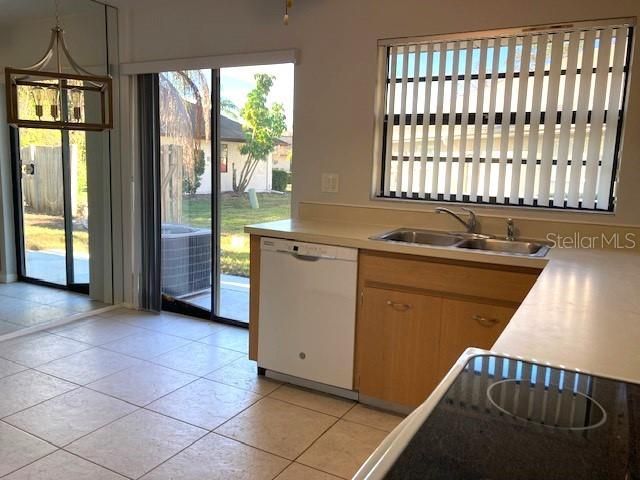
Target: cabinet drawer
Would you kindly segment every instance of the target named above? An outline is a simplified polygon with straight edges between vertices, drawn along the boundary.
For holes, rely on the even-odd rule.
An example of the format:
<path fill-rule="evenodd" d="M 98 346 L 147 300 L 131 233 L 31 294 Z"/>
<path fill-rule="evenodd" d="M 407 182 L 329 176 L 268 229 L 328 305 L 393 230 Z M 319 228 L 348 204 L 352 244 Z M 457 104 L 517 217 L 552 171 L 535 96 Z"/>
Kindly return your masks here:
<path fill-rule="evenodd" d="M 438 349 L 442 298 L 400 291 L 369 287 L 364 289 L 363 301 L 358 323 L 359 390 L 362 395 L 406 406 L 416 406 L 426 399 L 438 381 Z"/>
<path fill-rule="evenodd" d="M 515 312 L 517 308 L 506 307 L 480 303 L 447 299 L 443 299 L 442 308 L 441 340 L 440 345 L 440 372 L 441 376 L 447 373 L 466 348 L 471 347 L 490 349 Z"/>
<path fill-rule="evenodd" d="M 491 299 L 514 303 L 520 303 L 534 284 L 539 274 L 540 270 L 450 261 L 444 261 L 422 257 L 365 251 L 360 254 L 359 274 L 361 281 L 367 284 L 376 283 L 402 286 L 453 295 Z"/>

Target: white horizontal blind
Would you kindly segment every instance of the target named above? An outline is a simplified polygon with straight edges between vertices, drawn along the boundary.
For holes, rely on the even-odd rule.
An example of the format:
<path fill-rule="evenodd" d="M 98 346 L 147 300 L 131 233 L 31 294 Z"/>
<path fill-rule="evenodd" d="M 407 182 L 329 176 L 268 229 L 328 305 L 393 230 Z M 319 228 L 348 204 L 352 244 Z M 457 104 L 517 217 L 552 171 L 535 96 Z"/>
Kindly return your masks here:
<path fill-rule="evenodd" d="M 613 196 L 621 134 L 625 93 L 633 25 L 613 23 L 605 26 L 576 26 L 569 29 L 512 33 L 466 38 L 459 36 L 385 45 L 387 56 L 386 99 L 382 132 L 383 146 L 377 195 L 390 198 L 598 210 L 614 210 Z"/>

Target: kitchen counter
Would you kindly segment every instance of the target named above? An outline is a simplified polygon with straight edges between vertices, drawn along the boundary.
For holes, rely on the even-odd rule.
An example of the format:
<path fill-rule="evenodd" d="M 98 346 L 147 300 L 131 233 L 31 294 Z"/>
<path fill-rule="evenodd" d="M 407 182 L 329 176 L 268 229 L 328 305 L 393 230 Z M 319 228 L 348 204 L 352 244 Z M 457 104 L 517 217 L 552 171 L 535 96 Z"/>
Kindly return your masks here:
<path fill-rule="evenodd" d="M 544 269 L 537 281 L 512 319 L 493 347 L 493 351 L 624 380 L 640 384 L 640 254 L 631 250 L 605 250 L 553 249 L 543 258 L 516 257 L 508 255 L 439 247 L 403 245 L 368 239 L 373 235 L 393 229 L 393 226 L 363 225 L 335 222 L 286 220 L 248 226 L 245 231 L 255 235 L 439 258 Z"/>

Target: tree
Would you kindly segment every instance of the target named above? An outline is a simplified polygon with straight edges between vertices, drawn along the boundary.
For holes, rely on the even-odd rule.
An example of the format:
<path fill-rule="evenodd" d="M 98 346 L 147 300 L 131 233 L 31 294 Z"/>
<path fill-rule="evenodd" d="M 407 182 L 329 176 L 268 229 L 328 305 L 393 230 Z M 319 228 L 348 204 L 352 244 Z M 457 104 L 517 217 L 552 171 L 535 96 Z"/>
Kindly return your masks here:
<path fill-rule="evenodd" d="M 202 145 L 209 140 L 210 106 L 207 100 L 210 96 L 209 89 L 209 81 L 204 71 L 198 70 L 187 71 L 165 72 L 160 74 L 160 125 L 161 135 L 179 156 L 175 168 L 182 167 L 182 177 L 181 193 L 191 195 L 196 193 L 201 183 L 201 179 L 205 169 L 205 158 Z M 170 169 L 165 172 L 162 181 L 163 186 L 170 181 L 176 171 Z M 180 219 L 170 218 L 173 222 Z M 167 194 L 164 187 L 163 195 Z"/>
<path fill-rule="evenodd" d="M 201 180 L 206 168 L 205 153 L 201 150 L 197 150 L 195 154 L 196 156 L 194 164 L 192 166 L 192 171 L 187 170 L 183 165 L 183 192 L 192 197 L 194 196 L 201 185 Z"/>
<path fill-rule="evenodd" d="M 244 121 L 243 129 L 245 137 L 245 142 L 241 149 L 241 154 L 246 156 L 245 162 L 237 175 L 234 166 L 233 189 L 235 193 L 244 193 L 259 163 L 265 160 L 274 150 L 278 140 L 286 128 L 286 119 L 283 105 L 275 102 L 270 108 L 266 105 L 268 96 L 273 85 L 275 77 L 267 74 L 255 74 L 256 85 L 249 93 L 245 104 L 241 111 L 241 115 Z"/>
<path fill-rule="evenodd" d="M 239 108 L 232 100 L 228 98 L 222 97 L 220 100 L 220 109 L 221 113 L 233 119 L 238 119 Z"/>

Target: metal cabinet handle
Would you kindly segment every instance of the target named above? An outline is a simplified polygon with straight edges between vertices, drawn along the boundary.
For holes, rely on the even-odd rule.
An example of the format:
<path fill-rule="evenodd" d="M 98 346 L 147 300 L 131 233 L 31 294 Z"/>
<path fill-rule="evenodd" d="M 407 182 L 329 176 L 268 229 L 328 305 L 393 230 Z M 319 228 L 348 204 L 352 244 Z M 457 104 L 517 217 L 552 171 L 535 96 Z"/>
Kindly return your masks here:
<path fill-rule="evenodd" d="M 473 315 L 472 319 L 479 323 L 481 326 L 489 328 L 499 323 L 499 320 L 496 318 L 489 318 L 479 315 Z"/>
<path fill-rule="evenodd" d="M 408 304 L 394 302 L 390 300 L 387 300 L 387 305 L 398 311 L 406 311 L 412 308 L 412 305 Z"/>

